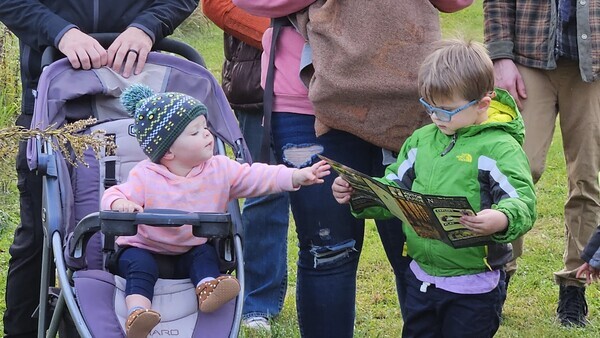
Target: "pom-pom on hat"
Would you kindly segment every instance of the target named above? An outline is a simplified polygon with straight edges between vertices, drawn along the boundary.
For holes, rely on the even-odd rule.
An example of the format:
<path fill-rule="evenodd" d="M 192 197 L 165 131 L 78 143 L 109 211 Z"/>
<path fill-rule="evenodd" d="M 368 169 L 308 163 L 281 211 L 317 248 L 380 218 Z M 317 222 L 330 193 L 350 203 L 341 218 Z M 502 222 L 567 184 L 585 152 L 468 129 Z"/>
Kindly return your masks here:
<path fill-rule="evenodd" d="M 135 84 L 125 89 L 120 98 L 121 102 L 127 111 L 134 119 L 135 135 L 143 151 L 153 162 L 158 163 L 174 142 L 190 122 L 199 116 L 207 114 L 207 108 L 203 103 L 188 95 L 174 92 L 154 93 L 151 88 L 140 84 Z"/>

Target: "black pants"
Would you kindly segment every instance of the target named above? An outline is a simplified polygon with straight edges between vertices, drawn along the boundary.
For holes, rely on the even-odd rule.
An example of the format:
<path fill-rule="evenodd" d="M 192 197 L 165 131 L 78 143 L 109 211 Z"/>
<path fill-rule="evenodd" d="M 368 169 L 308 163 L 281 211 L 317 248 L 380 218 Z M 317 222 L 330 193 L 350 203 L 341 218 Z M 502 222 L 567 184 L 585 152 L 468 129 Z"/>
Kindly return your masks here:
<path fill-rule="evenodd" d="M 41 177 L 28 169 L 26 154 L 26 142 L 20 142 L 17 158 L 18 186 L 20 196 L 20 216 L 21 222 L 15 231 L 13 243 L 10 247 L 9 252 L 11 256 L 9 263 L 5 294 L 6 310 L 3 317 L 5 337 L 35 337 L 37 333 L 37 318 L 31 318 L 39 302 L 40 279 L 43 239 L 43 235 L 41 219 L 42 183 Z M 22 114 L 17 121 L 17 125 L 29 128 L 32 116 Z"/>
<path fill-rule="evenodd" d="M 506 294 L 506 290 L 504 282 L 504 274 L 502 270 L 498 285 L 491 292 L 480 294 L 458 294 L 436 288 L 433 284 L 422 290 L 422 283 L 417 279 L 409 267 L 405 273 L 406 291 L 403 316 L 404 322 L 402 337 L 407 338 L 417 337 L 422 338 L 455 337 L 464 337 L 481 338 L 494 336 L 499 327 L 502 309 L 502 302 Z"/>

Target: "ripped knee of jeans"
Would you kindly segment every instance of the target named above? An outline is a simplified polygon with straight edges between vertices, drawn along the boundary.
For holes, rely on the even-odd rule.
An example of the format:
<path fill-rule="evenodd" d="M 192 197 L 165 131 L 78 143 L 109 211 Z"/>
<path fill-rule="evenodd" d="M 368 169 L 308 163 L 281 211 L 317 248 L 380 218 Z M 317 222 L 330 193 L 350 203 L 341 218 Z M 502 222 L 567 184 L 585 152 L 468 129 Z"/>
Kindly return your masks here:
<path fill-rule="evenodd" d="M 283 162 L 295 168 L 303 168 L 311 165 L 315 160 L 317 155 L 322 153 L 324 149 L 322 145 L 318 144 L 311 143 L 299 144 L 293 144 L 289 143 L 282 147 L 283 155 Z"/>
<path fill-rule="evenodd" d="M 356 241 L 353 239 L 349 239 L 330 245 L 318 246 L 314 245 L 311 247 L 310 252 L 313 257 L 313 268 L 317 269 L 316 268 L 329 265 L 335 264 L 335 263 L 349 258 L 352 252 L 359 252 L 355 247 Z"/>

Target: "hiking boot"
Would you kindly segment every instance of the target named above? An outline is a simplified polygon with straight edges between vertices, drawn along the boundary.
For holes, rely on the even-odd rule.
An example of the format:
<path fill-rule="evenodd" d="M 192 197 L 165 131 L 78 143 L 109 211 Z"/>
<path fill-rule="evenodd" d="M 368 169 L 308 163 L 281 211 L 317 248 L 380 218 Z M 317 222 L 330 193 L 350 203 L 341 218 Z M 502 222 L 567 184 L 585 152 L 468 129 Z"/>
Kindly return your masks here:
<path fill-rule="evenodd" d="M 557 316 L 562 326 L 575 326 L 584 327 L 587 323 L 586 317 L 588 313 L 588 309 L 585 297 L 585 287 L 571 286 L 560 285 L 559 296 L 557 311 Z"/>

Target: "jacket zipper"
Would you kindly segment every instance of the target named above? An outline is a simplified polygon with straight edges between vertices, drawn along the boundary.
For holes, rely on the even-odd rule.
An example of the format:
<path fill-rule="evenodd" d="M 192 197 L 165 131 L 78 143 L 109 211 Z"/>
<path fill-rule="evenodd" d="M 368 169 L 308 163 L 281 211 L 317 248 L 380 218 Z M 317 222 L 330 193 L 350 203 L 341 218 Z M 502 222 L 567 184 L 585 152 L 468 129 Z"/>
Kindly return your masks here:
<path fill-rule="evenodd" d="M 100 5 L 98 0 L 95 0 L 93 3 L 93 32 L 98 32 L 99 16 L 99 7 Z"/>
<path fill-rule="evenodd" d="M 454 133 L 452 139 L 450 143 L 443 151 L 440 155 L 442 157 L 444 156 L 452 150 L 456 143 L 457 137 L 457 133 Z"/>

